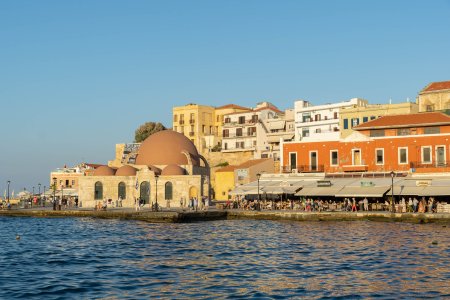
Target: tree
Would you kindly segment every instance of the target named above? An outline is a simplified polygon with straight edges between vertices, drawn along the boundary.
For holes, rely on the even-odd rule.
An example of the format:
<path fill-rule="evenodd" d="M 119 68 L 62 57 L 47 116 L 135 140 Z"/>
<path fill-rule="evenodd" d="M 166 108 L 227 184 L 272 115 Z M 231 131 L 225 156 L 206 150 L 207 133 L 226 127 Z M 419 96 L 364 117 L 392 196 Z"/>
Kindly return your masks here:
<path fill-rule="evenodd" d="M 142 125 L 137 129 L 135 131 L 135 143 L 139 143 L 145 140 L 146 138 L 155 133 L 164 130 L 166 130 L 166 127 L 162 124 L 158 122 L 159 123 L 151 122 L 146 122 L 146 123 Z"/>

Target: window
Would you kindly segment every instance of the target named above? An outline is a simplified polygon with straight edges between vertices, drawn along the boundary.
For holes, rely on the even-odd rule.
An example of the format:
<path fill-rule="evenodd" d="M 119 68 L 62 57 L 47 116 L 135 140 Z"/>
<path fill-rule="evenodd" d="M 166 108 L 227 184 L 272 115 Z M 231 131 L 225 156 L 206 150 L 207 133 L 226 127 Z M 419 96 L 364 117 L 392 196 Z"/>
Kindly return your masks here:
<path fill-rule="evenodd" d="M 344 119 L 343 121 L 343 125 L 344 129 L 348 129 L 349 128 L 348 123 L 348 119 Z"/>
<path fill-rule="evenodd" d="M 297 169 L 297 154 L 296 152 L 293 152 L 289 153 L 289 162 L 290 170 L 295 169 Z"/>
<path fill-rule="evenodd" d="M 247 132 L 248 136 L 255 136 L 256 134 L 256 127 L 249 127 L 248 129 L 247 127 Z"/>
<path fill-rule="evenodd" d="M 227 150 L 228 148 L 228 144 L 226 143 L 224 143 L 224 150 Z"/>
<path fill-rule="evenodd" d="M 125 199 L 126 199 L 126 186 L 124 182 L 120 182 L 118 185 L 118 198 Z"/>
<path fill-rule="evenodd" d="M 397 129 L 397 136 L 403 136 L 410 135 L 410 129 L 408 128 L 400 128 L 402 129 Z"/>
<path fill-rule="evenodd" d="M 315 117 L 315 121 L 321 121 L 321 115 L 320 114 L 316 114 Z"/>
<path fill-rule="evenodd" d="M 229 137 L 229 130 L 228 129 L 224 129 L 223 132 L 223 137 Z"/>
<path fill-rule="evenodd" d="M 370 120 L 375 120 L 376 118 L 376 116 L 372 116 L 371 115 Z"/>
<path fill-rule="evenodd" d="M 180 121 L 184 121 L 184 114 L 180 114 Z"/>
<path fill-rule="evenodd" d="M 252 118 L 252 122 L 255 123 L 258 121 L 258 115 L 253 115 Z"/>
<path fill-rule="evenodd" d="M 376 165 L 384 165 L 384 149 L 377 149 L 375 150 L 376 158 Z"/>
<path fill-rule="evenodd" d="M 310 170 L 313 171 L 317 171 L 318 167 L 317 168 L 318 164 L 317 152 L 315 151 L 311 151 L 310 154 Z"/>
<path fill-rule="evenodd" d="M 206 126 L 204 125 L 202 125 L 202 133 L 206 133 L 205 130 Z"/>
<path fill-rule="evenodd" d="M 144 204 L 149 204 L 150 196 L 150 183 L 147 181 L 143 181 L 140 185 L 140 199 L 143 200 Z"/>
<path fill-rule="evenodd" d="M 321 129 L 320 128 L 316 128 L 315 131 L 315 133 L 321 133 Z"/>
<path fill-rule="evenodd" d="M 236 131 L 236 136 L 241 137 L 242 135 L 242 128 L 237 128 Z"/>
<path fill-rule="evenodd" d="M 304 113 L 302 116 L 302 122 L 309 122 L 311 120 L 311 116 L 310 113 Z"/>
<path fill-rule="evenodd" d="M 384 137 L 385 135 L 385 130 L 381 129 L 377 129 L 379 130 L 370 130 L 370 137 Z"/>
<path fill-rule="evenodd" d="M 166 182 L 165 187 L 165 200 L 172 200 L 173 198 L 173 187 L 171 182 Z"/>
<path fill-rule="evenodd" d="M 72 180 L 72 186 L 76 185 L 75 184 L 75 180 Z"/>
<path fill-rule="evenodd" d="M 178 115 L 174 114 L 176 115 L 173 115 L 173 121 L 176 122 L 178 121 Z"/>
<path fill-rule="evenodd" d="M 426 105 L 426 110 L 427 112 L 431 112 L 434 111 L 434 105 Z"/>
<path fill-rule="evenodd" d="M 368 122 L 368 117 L 366 116 L 367 117 L 363 117 L 363 123 Z"/>
<path fill-rule="evenodd" d="M 423 146 L 421 147 L 422 157 L 422 163 L 431 163 L 432 161 L 431 146 Z"/>
<path fill-rule="evenodd" d="M 361 150 L 359 149 L 353 149 L 352 152 L 352 164 L 355 165 L 359 165 L 363 164 L 360 162 L 362 162 L 361 157 Z"/>
<path fill-rule="evenodd" d="M 103 198 L 103 186 L 101 182 L 97 182 L 95 183 L 94 194 L 94 199 L 97 200 L 102 200 Z"/>
<path fill-rule="evenodd" d="M 424 134 L 439 134 L 440 132 L 440 127 L 425 127 L 424 130 Z"/>
<path fill-rule="evenodd" d="M 231 123 L 231 119 L 228 117 L 226 118 L 225 119 L 224 123 Z"/>
<path fill-rule="evenodd" d="M 240 124 L 244 124 L 245 122 L 245 116 L 240 116 L 238 120 L 239 125 Z"/>
<path fill-rule="evenodd" d="M 309 137 L 309 128 L 302 128 L 302 137 Z"/>
<path fill-rule="evenodd" d="M 398 150 L 398 163 L 401 164 L 407 164 L 408 162 L 408 148 L 406 147 L 399 147 Z"/>
<path fill-rule="evenodd" d="M 338 166 L 338 152 L 337 150 L 333 150 L 331 151 L 330 152 L 330 165 L 333 166 Z"/>
<path fill-rule="evenodd" d="M 338 119 L 338 112 L 334 112 L 334 119 Z"/>
<path fill-rule="evenodd" d="M 352 118 L 352 127 L 356 127 L 355 126 L 359 125 L 359 118 Z"/>

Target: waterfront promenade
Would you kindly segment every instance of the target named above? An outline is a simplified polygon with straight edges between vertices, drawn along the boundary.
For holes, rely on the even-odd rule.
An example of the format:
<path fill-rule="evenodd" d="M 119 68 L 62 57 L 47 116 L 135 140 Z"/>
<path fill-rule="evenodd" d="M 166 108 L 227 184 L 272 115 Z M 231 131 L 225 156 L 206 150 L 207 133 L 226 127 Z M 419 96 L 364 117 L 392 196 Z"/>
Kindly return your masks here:
<path fill-rule="evenodd" d="M 0 216 L 23 217 L 83 217 L 109 219 L 136 220 L 158 223 L 172 223 L 195 222 L 219 220 L 234 220 L 238 219 L 259 220 L 313 221 L 362 221 L 395 222 L 424 223 L 441 223 L 450 224 L 450 213 L 396 213 L 375 211 L 355 212 L 308 212 L 292 210 L 274 210 L 254 211 L 234 209 L 227 210 L 217 209 L 211 209 L 207 211 L 198 211 L 175 209 L 155 212 L 148 209 L 144 209 L 137 211 L 130 208 L 112 208 L 105 211 L 100 211 L 89 209 L 68 209 L 59 211 L 55 211 L 50 208 L 37 208 L 4 210 L 0 210 Z"/>

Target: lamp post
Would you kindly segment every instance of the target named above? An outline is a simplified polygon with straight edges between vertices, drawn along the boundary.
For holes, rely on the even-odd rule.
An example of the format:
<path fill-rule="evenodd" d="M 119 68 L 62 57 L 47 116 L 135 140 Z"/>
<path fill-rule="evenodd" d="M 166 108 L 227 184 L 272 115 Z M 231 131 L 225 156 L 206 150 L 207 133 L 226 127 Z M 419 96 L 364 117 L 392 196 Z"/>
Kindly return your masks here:
<path fill-rule="evenodd" d="M 393 187 L 394 189 L 394 185 L 393 181 L 395 176 L 395 172 L 393 171 L 390 172 L 391 180 L 391 193 L 392 209 L 393 214 L 395 211 L 394 196 L 394 192 Z"/>
<path fill-rule="evenodd" d="M 260 192 L 259 183 L 261 175 L 262 174 L 258 173 L 256 175 L 257 179 L 257 183 L 258 197 L 258 206 L 260 206 Z"/>
<path fill-rule="evenodd" d="M 45 202 L 46 198 L 45 200 L 45 194 L 46 186 L 44 185 L 43 193 L 43 197 L 42 206 L 45 207 Z"/>
<path fill-rule="evenodd" d="M 8 179 L 7 184 L 7 199 L 9 202 L 10 198 L 9 193 L 10 182 Z"/>
<path fill-rule="evenodd" d="M 39 201 L 41 201 L 41 192 L 40 191 L 41 185 L 42 184 L 38 183 L 38 191 Z"/>
<path fill-rule="evenodd" d="M 55 177 L 53 177 L 53 210 L 56 210 L 56 186 L 57 178 Z"/>
<path fill-rule="evenodd" d="M 159 175 L 155 174 L 155 183 L 156 181 L 155 190 L 156 188 L 155 195 L 155 210 L 158 211 L 158 181 Z"/>
<path fill-rule="evenodd" d="M 61 204 L 63 204 L 63 190 L 64 186 L 62 185 L 61 185 L 61 199 L 58 205 L 58 210 L 61 210 Z"/>

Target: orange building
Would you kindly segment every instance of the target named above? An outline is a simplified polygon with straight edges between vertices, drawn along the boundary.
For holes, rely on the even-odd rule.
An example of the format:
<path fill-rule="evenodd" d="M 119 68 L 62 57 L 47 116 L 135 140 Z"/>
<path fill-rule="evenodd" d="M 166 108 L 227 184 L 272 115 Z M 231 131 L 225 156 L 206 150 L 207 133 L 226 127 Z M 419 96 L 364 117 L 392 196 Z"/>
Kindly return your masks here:
<path fill-rule="evenodd" d="M 283 172 L 301 173 L 308 172 L 340 173 L 347 172 L 388 172 L 435 173 L 450 172 L 450 166 L 448 162 L 450 155 L 450 116 L 439 112 L 402 115 L 385 116 L 354 127 L 355 132 L 346 138 L 339 141 L 307 142 L 298 142 L 284 143 L 282 149 L 282 165 Z"/>

